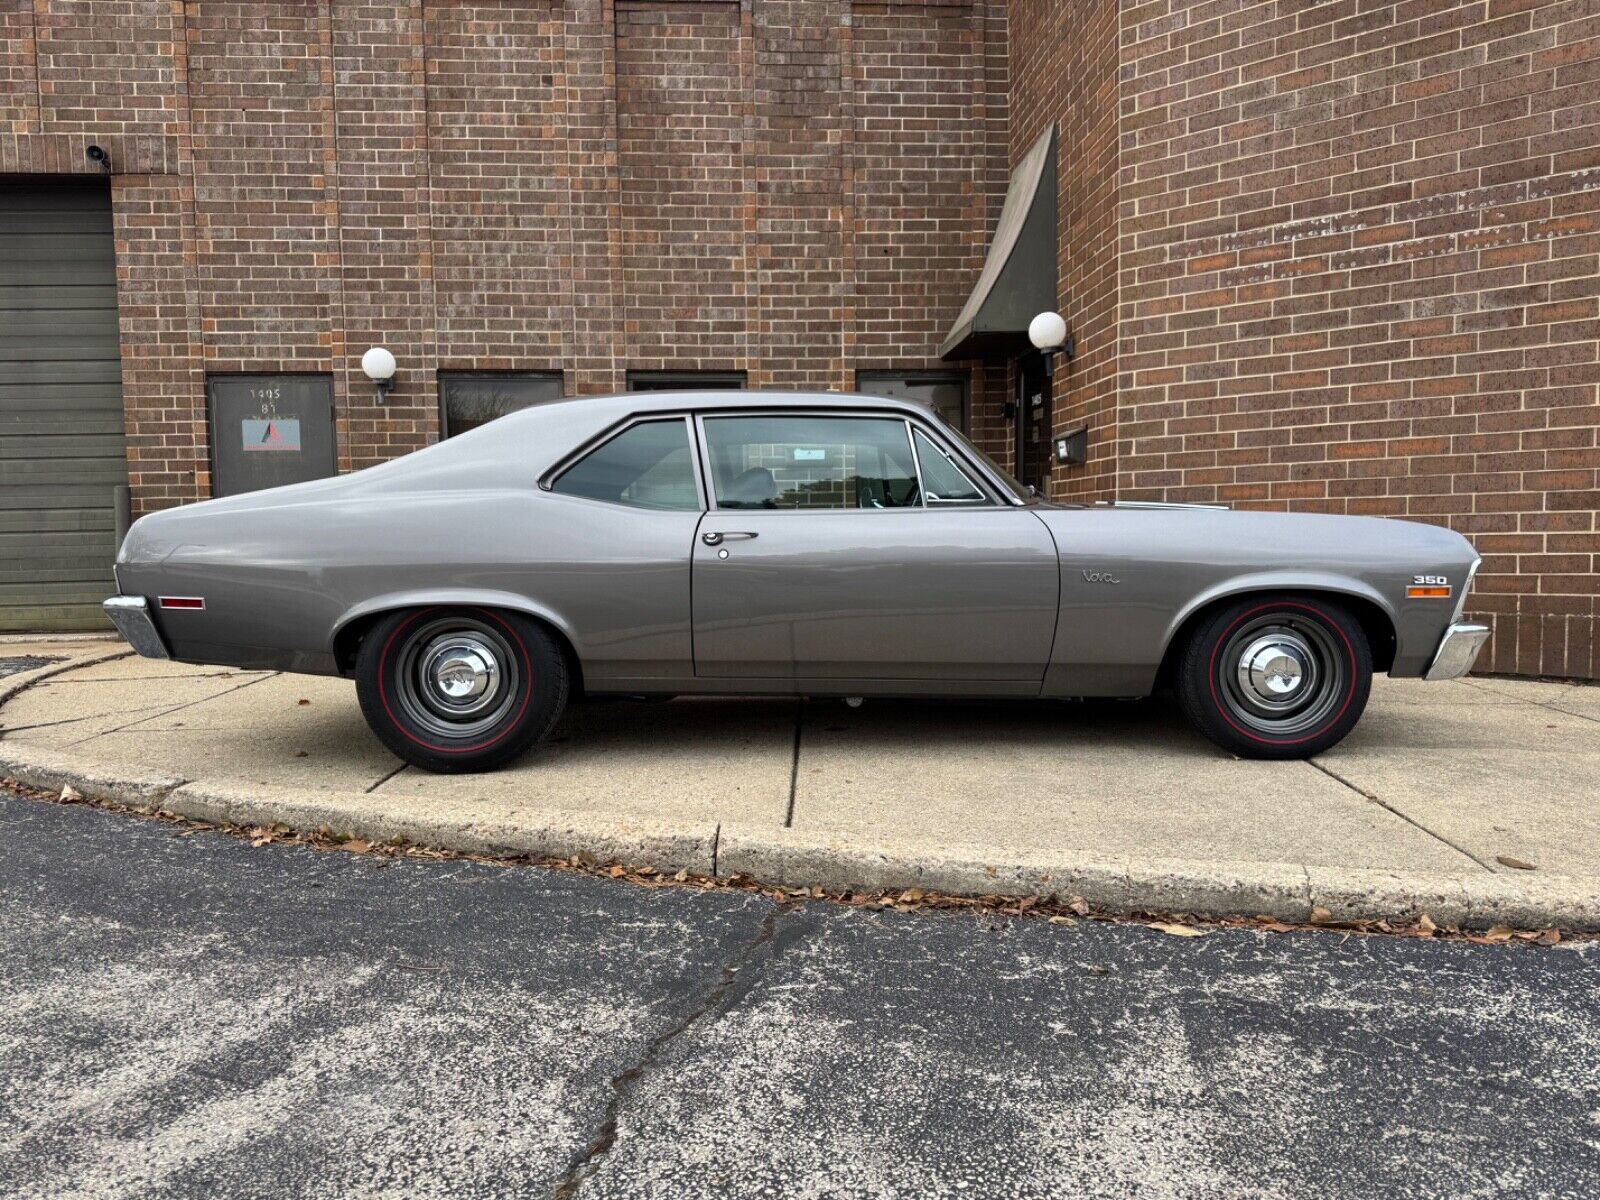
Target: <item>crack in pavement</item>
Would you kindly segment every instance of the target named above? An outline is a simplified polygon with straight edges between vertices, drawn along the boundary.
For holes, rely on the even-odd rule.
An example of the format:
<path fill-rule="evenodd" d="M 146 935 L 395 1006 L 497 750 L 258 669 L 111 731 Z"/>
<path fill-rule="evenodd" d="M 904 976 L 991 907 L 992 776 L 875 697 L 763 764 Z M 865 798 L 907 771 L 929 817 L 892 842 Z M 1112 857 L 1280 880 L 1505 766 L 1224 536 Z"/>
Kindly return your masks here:
<path fill-rule="evenodd" d="M 1465 857 L 1487 872 L 1495 873 L 1493 868 L 1466 849 L 1414 819 L 1375 794 L 1360 787 L 1314 759 L 1306 759 L 1309 765 L 1415 828 Z"/>
<path fill-rule="evenodd" d="M 704 1019 L 732 1007 L 754 988 L 780 949 L 789 948 L 804 933 L 800 929 L 786 937 L 780 937 L 780 924 L 785 916 L 796 911 L 788 902 L 775 902 L 772 910 L 764 917 L 754 938 L 736 950 L 722 966 L 718 981 L 685 1017 L 650 1041 L 636 1063 L 608 1080 L 612 1092 L 596 1135 L 569 1168 L 552 1193 L 553 1200 L 572 1200 L 582 1186 L 600 1167 L 617 1140 L 622 1109 L 633 1094 L 640 1079 L 655 1066 L 674 1042 Z M 773 951 L 760 959 L 760 970 L 744 971 L 769 944 Z"/>

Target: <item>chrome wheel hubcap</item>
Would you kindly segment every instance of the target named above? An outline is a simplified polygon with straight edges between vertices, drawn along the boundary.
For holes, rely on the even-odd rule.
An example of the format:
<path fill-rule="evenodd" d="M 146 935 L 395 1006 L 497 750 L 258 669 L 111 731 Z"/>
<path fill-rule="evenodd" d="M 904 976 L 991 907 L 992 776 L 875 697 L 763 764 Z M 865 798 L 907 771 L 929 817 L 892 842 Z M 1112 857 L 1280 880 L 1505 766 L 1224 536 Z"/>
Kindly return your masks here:
<path fill-rule="evenodd" d="M 1276 707 L 1291 704 L 1315 682 L 1315 659 L 1309 647 L 1297 635 L 1282 632 L 1258 638 L 1246 647 L 1237 664 L 1238 683 L 1249 699 L 1262 704 Z"/>
<path fill-rule="evenodd" d="M 1234 630 L 1219 654 L 1216 679 L 1218 695 L 1232 721 L 1245 729 L 1273 737 L 1286 737 L 1320 728 L 1336 711 L 1351 682 L 1344 658 L 1335 642 L 1336 633 L 1319 620 L 1292 610 L 1266 614 Z"/>
<path fill-rule="evenodd" d="M 493 698 L 501 673 L 494 651 L 482 641 L 469 635 L 447 635 L 432 642 L 421 655 L 423 681 L 436 699 L 457 713 L 464 714 L 474 711 Z"/>
<path fill-rule="evenodd" d="M 523 684 L 517 658 L 501 632 L 468 616 L 444 617 L 423 624 L 403 643 L 395 675 L 396 698 L 412 722 L 433 737 L 453 741 L 477 738 L 496 726 L 511 710 Z"/>

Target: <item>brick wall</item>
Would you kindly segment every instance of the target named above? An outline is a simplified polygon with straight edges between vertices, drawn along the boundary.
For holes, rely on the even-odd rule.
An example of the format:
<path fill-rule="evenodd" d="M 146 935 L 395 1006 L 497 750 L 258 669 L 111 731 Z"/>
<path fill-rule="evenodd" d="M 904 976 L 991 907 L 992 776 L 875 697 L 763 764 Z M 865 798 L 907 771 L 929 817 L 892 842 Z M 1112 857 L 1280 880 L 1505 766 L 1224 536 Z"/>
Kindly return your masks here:
<path fill-rule="evenodd" d="M 938 367 L 937 347 L 977 273 L 1005 184 L 1005 16 L 999 0 L 871 5 L 840 0 L 532 0 L 290 4 L 202 0 L 0 0 L 0 172 L 85 172 L 90 141 L 112 151 L 131 477 L 139 511 L 209 495 L 205 375 L 216 372 L 296 370 L 333 374 L 341 469 L 359 468 L 438 437 L 438 369 L 561 370 L 573 395 L 621 390 L 627 369 L 745 368 L 752 386 L 853 388 L 857 369 Z M 379 408 L 359 367 L 360 352 L 378 342 L 394 348 L 401 366 L 389 404 Z M 1004 381 L 973 369 L 974 409 L 980 424 L 998 420 Z"/>
<path fill-rule="evenodd" d="M 1107 102 L 1092 85 L 1041 93 L 1064 131 L 1084 125 L 1083 95 L 1102 119 L 1115 103 L 1118 149 L 1114 188 L 1117 304 L 1106 352 L 1116 357 L 1115 492 L 1120 496 L 1399 516 L 1445 524 L 1471 537 L 1486 558 L 1470 610 L 1494 623 L 1489 670 L 1598 676 L 1600 401 L 1600 118 L 1593 101 L 1600 70 L 1600 25 L 1573 5 L 1548 1 L 1233 4 L 1159 0 L 1119 9 L 1117 73 Z M 1097 200 L 1084 220 L 1066 217 L 1062 292 L 1070 323 L 1083 329 L 1100 319 L 1102 210 Z M 1014 12 L 1017 77 L 1027 79 L 1077 51 L 1053 7 L 1028 4 Z M 1090 390 L 1074 364 L 1065 399 L 1058 383 L 1058 414 Z M 1103 471 L 1059 471 L 1058 489 L 1076 491 L 1080 474 L 1104 490 Z"/>

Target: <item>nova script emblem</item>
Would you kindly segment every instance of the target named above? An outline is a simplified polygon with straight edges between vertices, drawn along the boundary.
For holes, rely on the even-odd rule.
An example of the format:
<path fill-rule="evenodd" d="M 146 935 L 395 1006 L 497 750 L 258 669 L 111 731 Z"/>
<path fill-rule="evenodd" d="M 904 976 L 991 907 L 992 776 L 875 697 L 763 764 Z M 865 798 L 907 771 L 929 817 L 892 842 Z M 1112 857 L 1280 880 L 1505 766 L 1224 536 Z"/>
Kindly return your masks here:
<path fill-rule="evenodd" d="M 1083 578 L 1086 582 L 1094 583 L 1117 584 L 1121 582 L 1110 571 L 1093 571 L 1085 570 L 1081 572 Z"/>

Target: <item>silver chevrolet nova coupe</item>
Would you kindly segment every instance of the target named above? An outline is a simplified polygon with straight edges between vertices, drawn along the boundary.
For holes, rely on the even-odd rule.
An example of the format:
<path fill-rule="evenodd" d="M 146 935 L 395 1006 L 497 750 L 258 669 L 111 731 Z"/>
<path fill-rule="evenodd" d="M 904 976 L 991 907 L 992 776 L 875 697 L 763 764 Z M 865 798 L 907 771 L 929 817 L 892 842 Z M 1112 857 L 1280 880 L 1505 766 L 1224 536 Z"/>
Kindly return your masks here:
<path fill-rule="evenodd" d="M 1451 678 L 1468 671 L 1489 631 L 1460 620 L 1478 557 L 1465 538 L 1438 527 L 1398 520 L 1138 504 L 1076 506 L 1039 501 L 924 407 L 891 399 L 830 394 L 688 392 L 586 397 L 527 409 L 406 457 L 358 473 L 176 508 L 139 519 L 121 546 L 108 613 L 139 653 L 188 662 L 351 676 L 369 725 L 400 758 L 434 771 L 485 770 L 507 762 L 547 735 L 573 693 L 857 696 L 1132 697 L 1171 687 L 1197 727 L 1228 752 L 1260 758 L 1309 757 L 1339 742 L 1361 716 L 1375 669 L 1400 677 Z"/>

